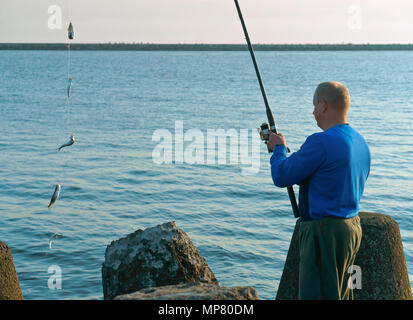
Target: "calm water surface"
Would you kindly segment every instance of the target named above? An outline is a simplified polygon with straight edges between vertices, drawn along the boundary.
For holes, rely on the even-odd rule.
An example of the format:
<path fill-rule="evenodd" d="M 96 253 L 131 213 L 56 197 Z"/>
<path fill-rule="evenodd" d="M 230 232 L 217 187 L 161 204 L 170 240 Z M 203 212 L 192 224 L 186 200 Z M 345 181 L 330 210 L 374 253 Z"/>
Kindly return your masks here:
<path fill-rule="evenodd" d="M 101 268 L 106 247 L 110 242 L 136 230 L 173 220 L 190 236 L 223 286 L 252 285 L 263 299 L 275 298 L 295 222 L 292 215 L 286 190 L 274 188 L 270 177 L 269 156 L 262 144 L 259 173 L 249 176 L 241 174 L 243 165 L 157 164 L 152 160 L 152 151 L 159 142 L 151 140 L 156 129 L 167 129 L 174 135 L 175 120 L 183 121 L 184 131 L 197 128 L 206 134 L 207 129 L 248 129 L 253 132 L 266 119 L 262 99 L 248 52 L 72 52 L 72 105 L 68 107 L 66 101 L 67 53 L 51 51 L 0 51 L 0 239 L 11 246 L 24 297 L 28 299 L 102 299 Z M 317 83 L 328 80 L 340 81 L 348 85 L 352 98 L 349 123 L 364 135 L 372 151 L 372 167 L 360 209 L 389 214 L 399 223 L 411 282 L 413 282 L 413 131 L 413 52 L 354 52 L 256 52 L 263 78 L 279 129 L 286 137 L 291 150 L 297 150 L 310 133 L 319 131 L 312 116 L 312 95 Z M 49 277 L 48 268 L 54 264 L 62 268 L 62 290 L 50 290 L 47 285 Z M 61 197 L 49 211 L 47 205 L 57 182 L 62 182 Z M 57 153 L 56 148 L 68 139 L 71 130 L 77 137 L 76 144 Z M 53 250 L 49 250 L 48 239 L 57 230 L 65 236 L 55 241 Z"/>

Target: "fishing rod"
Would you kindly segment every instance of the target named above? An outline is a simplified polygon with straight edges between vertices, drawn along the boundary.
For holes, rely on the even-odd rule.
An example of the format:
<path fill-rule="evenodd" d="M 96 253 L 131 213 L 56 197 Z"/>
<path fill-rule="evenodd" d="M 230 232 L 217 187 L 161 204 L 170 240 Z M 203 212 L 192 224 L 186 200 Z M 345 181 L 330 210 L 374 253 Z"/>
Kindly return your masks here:
<path fill-rule="evenodd" d="M 253 49 L 246 27 L 241 11 L 238 0 L 234 0 L 244 33 L 254 66 L 266 108 L 266 112 L 268 120 L 268 124 L 264 122 L 261 126 L 260 135 L 262 140 L 264 140 L 268 147 L 269 135 L 269 131 L 271 131 L 278 135 L 278 133 L 274 118 L 272 111 L 269 105 L 265 90 L 260 73 Z M 289 186 L 287 189 L 293 212 L 295 217 L 297 218 L 300 216 L 298 207 L 293 187 Z M 273 151 L 268 148 L 268 152 L 270 153 Z M 287 147 L 288 152 L 290 152 L 289 148 Z"/>

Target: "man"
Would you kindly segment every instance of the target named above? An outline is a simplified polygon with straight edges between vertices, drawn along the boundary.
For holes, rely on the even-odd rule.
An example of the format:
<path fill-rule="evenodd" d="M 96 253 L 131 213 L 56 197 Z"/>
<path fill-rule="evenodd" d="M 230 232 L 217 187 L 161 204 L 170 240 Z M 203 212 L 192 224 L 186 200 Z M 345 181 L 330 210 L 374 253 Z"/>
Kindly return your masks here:
<path fill-rule="evenodd" d="M 361 240 L 362 232 L 358 215 L 359 204 L 370 169 L 371 158 L 368 146 L 363 137 L 347 123 L 347 116 L 350 105 L 350 96 L 347 88 L 339 82 L 330 81 L 319 84 L 313 98 L 314 109 L 313 113 L 318 125 L 323 131 L 309 136 L 298 151 L 287 157 L 286 140 L 282 134 L 271 133 L 268 148 L 274 152 L 271 158 L 271 171 L 274 184 L 279 187 L 286 187 L 296 184 L 300 185 L 299 198 L 300 223 L 299 234 L 299 250 L 300 254 L 299 277 L 299 299 L 353 299 L 353 293 L 347 282 L 348 277 L 347 270 L 354 262 Z"/>

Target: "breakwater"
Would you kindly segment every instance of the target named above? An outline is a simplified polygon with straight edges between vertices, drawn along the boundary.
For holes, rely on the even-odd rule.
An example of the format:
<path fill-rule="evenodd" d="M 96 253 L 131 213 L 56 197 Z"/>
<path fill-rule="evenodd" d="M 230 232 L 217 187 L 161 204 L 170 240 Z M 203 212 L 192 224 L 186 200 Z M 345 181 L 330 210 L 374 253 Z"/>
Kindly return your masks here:
<path fill-rule="evenodd" d="M 75 43 L 71 44 L 71 50 L 112 51 L 243 51 L 247 50 L 246 44 L 164 44 L 142 43 L 119 43 Z M 413 44 L 355 44 L 349 43 L 347 44 L 253 44 L 255 51 L 388 51 L 413 50 Z M 0 50 L 67 50 L 67 43 L 0 43 Z"/>

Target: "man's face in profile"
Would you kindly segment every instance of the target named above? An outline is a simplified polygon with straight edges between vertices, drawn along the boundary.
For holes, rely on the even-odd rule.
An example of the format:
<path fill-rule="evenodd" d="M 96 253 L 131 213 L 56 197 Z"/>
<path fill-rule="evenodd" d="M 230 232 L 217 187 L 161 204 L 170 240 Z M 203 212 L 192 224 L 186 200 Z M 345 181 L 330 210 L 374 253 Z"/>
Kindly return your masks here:
<path fill-rule="evenodd" d="M 317 94 L 315 93 L 313 98 L 313 102 L 314 108 L 313 114 L 317 123 L 318 127 L 320 127 L 321 129 L 320 122 L 321 120 L 322 104 L 318 101 Z"/>

